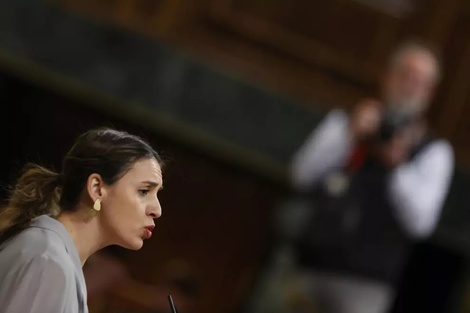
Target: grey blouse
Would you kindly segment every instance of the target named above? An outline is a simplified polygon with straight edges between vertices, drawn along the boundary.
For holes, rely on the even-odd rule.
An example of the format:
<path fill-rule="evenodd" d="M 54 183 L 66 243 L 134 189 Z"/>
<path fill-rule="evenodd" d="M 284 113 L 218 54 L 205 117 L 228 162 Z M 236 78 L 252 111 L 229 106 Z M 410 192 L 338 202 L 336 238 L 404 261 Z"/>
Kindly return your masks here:
<path fill-rule="evenodd" d="M 0 312 L 5 313 L 87 313 L 86 296 L 86 287 L 78 252 L 71 238 L 62 223 L 48 216 L 44 215 L 33 219 L 29 227 L 13 238 L 0 246 Z"/>

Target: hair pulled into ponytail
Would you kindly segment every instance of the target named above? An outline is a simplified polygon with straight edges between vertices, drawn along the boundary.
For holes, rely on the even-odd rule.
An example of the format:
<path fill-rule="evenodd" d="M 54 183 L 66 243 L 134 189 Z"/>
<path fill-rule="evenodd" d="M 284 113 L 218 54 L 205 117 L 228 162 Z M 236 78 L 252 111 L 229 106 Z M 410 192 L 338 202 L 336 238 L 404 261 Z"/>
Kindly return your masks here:
<path fill-rule="evenodd" d="M 58 215 L 60 211 L 59 205 L 61 190 L 61 183 L 59 174 L 36 164 L 29 163 L 24 166 L 20 175 L 15 185 L 11 190 L 7 205 L 0 212 L 0 238 L 4 239 L 26 227 L 29 222 L 34 218 L 41 215 L 46 214 L 54 216 Z"/>

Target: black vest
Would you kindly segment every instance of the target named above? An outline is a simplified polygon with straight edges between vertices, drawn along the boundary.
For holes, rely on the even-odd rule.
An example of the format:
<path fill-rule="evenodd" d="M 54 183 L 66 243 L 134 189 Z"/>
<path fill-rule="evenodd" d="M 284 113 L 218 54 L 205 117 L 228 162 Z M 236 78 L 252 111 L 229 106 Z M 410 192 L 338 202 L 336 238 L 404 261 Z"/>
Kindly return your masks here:
<path fill-rule="evenodd" d="M 349 186 L 343 195 L 334 195 L 323 185 L 314 191 L 314 213 L 308 226 L 298 243 L 298 258 L 301 266 L 350 275 L 394 284 L 399 279 L 405 262 L 415 241 L 406 235 L 396 218 L 396 212 L 388 202 L 387 187 L 389 172 L 375 161 L 368 158 L 360 169 L 349 178 Z M 430 137 L 417 146 L 410 156 L 409 162 L 424 148 L 433 141 Z"/>

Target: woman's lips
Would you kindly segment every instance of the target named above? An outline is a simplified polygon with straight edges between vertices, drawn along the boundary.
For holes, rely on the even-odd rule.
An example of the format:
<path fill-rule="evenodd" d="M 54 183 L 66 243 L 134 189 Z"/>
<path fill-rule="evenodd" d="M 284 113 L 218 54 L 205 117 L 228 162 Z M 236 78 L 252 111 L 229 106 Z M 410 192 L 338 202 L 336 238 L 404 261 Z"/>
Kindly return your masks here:
<path fill-rule="evenodd" d="M 152 230 L 153 230 L 155 226 L 153 225 L 145 227 L 145 238 L 148 239 L 152 236 Z"/>

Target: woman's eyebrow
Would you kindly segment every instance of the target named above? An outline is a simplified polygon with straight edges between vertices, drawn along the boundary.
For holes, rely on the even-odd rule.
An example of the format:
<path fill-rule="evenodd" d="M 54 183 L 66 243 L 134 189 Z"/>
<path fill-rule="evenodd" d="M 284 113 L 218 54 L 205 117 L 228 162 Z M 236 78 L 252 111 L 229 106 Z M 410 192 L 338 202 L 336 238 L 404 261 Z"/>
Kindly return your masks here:
<path fill-rule="evenodd" d="M 159 182 L 151 181 L 144 181 L 141 183 L 146 184 L 150 185 L 153 188 L 160 186 L 159 190 L 163 189 L 163 186 L 158 183 Z"/>

